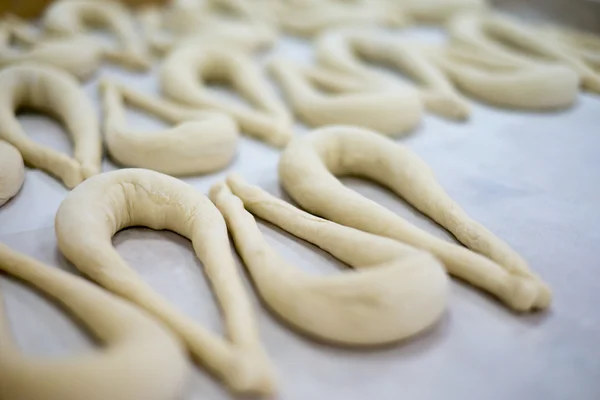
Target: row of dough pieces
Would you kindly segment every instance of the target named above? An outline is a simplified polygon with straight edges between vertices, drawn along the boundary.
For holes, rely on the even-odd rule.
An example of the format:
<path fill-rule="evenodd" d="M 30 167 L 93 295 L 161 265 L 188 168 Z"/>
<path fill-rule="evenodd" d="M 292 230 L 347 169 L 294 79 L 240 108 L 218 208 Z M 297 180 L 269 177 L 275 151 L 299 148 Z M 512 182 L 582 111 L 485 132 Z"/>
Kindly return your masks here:
<path fill-rule="evenodd" d="M 176 398 L 187 371 L 183 348 L 235 392 L 269 394 L 275 390 L 275 374 L 259 339 L 254 313 L 232 258 L 227 231 L 231 233 L 236 248 L 253 279 L 257 291 L 268 308 L 295 329 L 311 337 L 339 345 L 370 346 L 397 342 L 433 326 L 447 306 L 449 283 L 446 271 L 493 295 L 517 312 L 548 308 L 551 298 L 550 288 L 529 269 L 525 261 L 505 243 L 467 215 L 441 188 L 428 166 L 410 150 L 374 132 L 358 127 L 327 127 L 296 139 L 284 150 L 278 167 L 282 185 L 306 213 L 233 175 L 210 189 L 210 199 L 179 179 L 146 169 L 124 169 L 93 176 L 69 193 L 56 214 L 55 227 L 59 249 L 82 273 L 119 297 L 111 296 L 83 279 L 35 261 L 0 244 L 0 270 L 30 283 L 57 300 L 86 324 L 107 347 L 103 352 L 57 362 L 35 360 L 20 353 L 0 321 L 0 374 L 3 378 L 3 400 L 128 399 L 162 400 Z M 172 306 L 141 279 L 113 247 L 111 239 L 117 231 L 132 226 L 171 230 L 190 239 L 209 279 L 224 316 L 227 340 L 216 336 Z M 324 250 L 357 270 L 332 277 L 314 277 L 285 262 L 265 241 L 252 214 Z M 382 183 L 452 233 L 468 248 L 439 239 L 346 187 L 335 176 L 358 175 Z M 141 312 L 119 298 L 130 300 L 148 313 Z"/>
<path fill-rule="evenodd" d="M 173 175 L 188 175 L 212 172 L 228 165 L 235 154 L 239 129 L 280 148 L 292 139 L 293 120 L 284 104 L 271 89 L 256 63 L 244 52 L 204 42 L 177 46 L 163 63 L 160 76 L 163 93 L 172 100 L 153 97 L 134 91 L 119 83 L 102 80 L 105 137 L 109 154 L 121 165 L 151 169 Z M 437 50 L 417 48 L 412 44 L 386 38 L 379 31 L 354 29 L 332 31 L 322 35 L 316 46 L 321 68 L 302 68 L 284 59 L 275 59 L 270 63 L 271 71 L 280 84 L 296 114 L 313 126 L 340 124 L 363 126 L 391 136 L 409 132 L 420 122 L 423 106 L 446 117 L 461 119 L 468 115 L 468 104 L 449 82 L 445 74 L 425 54 L 441 54 Z M 97 119 L 90 100 L 86 97 L 75 78 L 50 63 L 23 61 L 0 70 L 0 137 L 17 147 L 27 163 L 55 174 L 70 188 L 100 171 L 102 147 Z M 487 27 L 523 44 L 533 42 L 523 39 L 522 27 L 505 18 L 466 13 L 452 19 L 454 37 L 464 38 L 465 47 L 442 48 L 484 68 L 478 70 L 445 56 L 439 58 L 461 87 L 493 102 L 525 108 L 552 109 L 569 106 L 576 98 L 579 85 L 594 90 L 599 88 L 598 76 L 573 64 L 575 55 L 554 58 L 570 65 L 541 64 L 506 50 L 483 35 L 482 27 Z M 64 122 L 75 143 L 74 159 L 41 146 L 27 138 L 14 114 L 21 106 L 50 111 Z M 427 84 L 419 91 L 401 82 L 376 73 L 361 64 L 355 53 L 381 60 L 386 59 L 404 67 Z M 150 135 L 126 127 L 125 103 L 144 109 L 176 126 Z M 217 97 L 197 79 L 198 73 L 204 78 L 225 78 L 257 107 L 241 105 Z M 589 51 L 579 54 L 578 62 L 598 62 Z M 314 89 L 312 82 L 337 94 L 327 95 Z M 583 38 L 577 37 L 587 48 L 599 43 L 583 43 Z M 489 72 L 500 67 L 501 73 Z"/>

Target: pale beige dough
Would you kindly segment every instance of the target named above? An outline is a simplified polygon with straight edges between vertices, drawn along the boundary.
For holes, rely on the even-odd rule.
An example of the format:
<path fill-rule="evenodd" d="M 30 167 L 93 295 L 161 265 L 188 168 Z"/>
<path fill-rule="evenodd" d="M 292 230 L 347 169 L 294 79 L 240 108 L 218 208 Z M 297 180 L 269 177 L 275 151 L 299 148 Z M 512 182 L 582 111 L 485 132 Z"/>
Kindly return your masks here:
<path fill-rule="evenodd" d="M 234 118 L 238 123 L 242 132 L 255 137 L 277 147 L 285 146 L 292 137 L 292 119 L 285 105 L 273 91 L 256 62 L 243 52 L 221 46 L 197 45 L 188 45 L 176 49 L 165 59 L 160 72 L 160 82 L 163 94 L 174 100 L 190 106 L 212 109 L 222 111 Z M 226 81 L 252 104 L 252 106 L 237 104 L 233 101 L 221 98 L 205 86 L 203 81 L 208 79 Z"/>
<path fill-rule="evenodd" d="M 390 0 L 403 8 L 409 18 L 415 21 L 425 23 L 440 23 L 444 22 L 456 14 L 461 12 L 478 10 L 479 11 L 487 8 L 487 0 Z"/>
<path fill-rule="evenodd" d="M 379 345 L 397 341 L 414 335 L 429 327 L 439 319 L 445 309 L 448 293 L 448 278 L 440 263 L 429 254 L 396 241 L 349 228 L 308 214 L 270 195 L 259 188 L 247 184 L 239 176 L 230 176 L 226 182 L 213 186 L 210 196 L 225 218 L 238 251 L 251 274 L 256 287 L 265 303 L 280 317 L 300 331 L 318 339 L 341 345 Z M 292 234 L 316 245 L 357 270 L 340 276 L 318 277 L 305 273 L 286 262 L 267 244 L 250 212 Z"/>
<path fill-rule="evenodd" d="M 189 369 L 183 347 L 177 339 L 156 320 L 141 310 L 81 278 L 21 254 L 0 243 L 0 270 L 33 286 L 61 305 L 87 327 L 104 346 L 98 351 L 54 360 L 23 354 L 13 339 L 2 308 L 2 300 L 0 295 L 0 397 L 4 400 L 129 400 L 137 399 L 152 400 L 175 400 L 181 395 Z"/>
<path fill-rule="evenodd" d="M 137 31 L 133 17 L 127 8 L 119 2 L 111 0 L 98 1 L 82 0 L 58 0 L 48 7 L 42 18 L 42 24 L 47 31 L 52 34 L 67 36 L 78 35 L 85 32 L 92 26 L 100 26 L 114 34 L 119 42 L 118 48 L 104 48 L 104 57 L 110 61 L 135 70 L 147 70 L 150 66 L 151 61 L 147 45 L 142 37 Z"/>
<path fill-rule="evenodd" d="M 405 92 L 414 96 L 419 96 L 425 107 L 430 111 L 447 118 L 455 120 L 464 120 L 470 115 L 470 108 L 466 101 L 456 90 L 440 68 L 434 63 L 421 51 L 418 43 L 395 38 L 378 29 L 366 28 L 347 28 L 330 31 L 320 36 L 315 45 L 317 60 L 319 64 L 349 75 L 354 75 L 382 91 Z M 374 62 L 386 64 L 406 73 L 422 85 L 417 92 L 400 80 L 383 74 L 369 67 L 360 60 L 359 56 Z M 399 104 L 398 108 L 407 119 L 417 120 L 416 116 L 411 116 L 410 110 L 406 110 Z"/>
<path fill-rule="evenodd" d="M 0 137 L 15 146 L 21 153 L 26 163 L 36 168 L 44 170 L 58 177 L 69 188 L 73 188 L 83 180 L 100 172 L 101 166 L 102 147 L 97 117 L 93 105 L 73 76 L 52 66 L 34 63 L 25 63 L 7 67 L 0 71 Z M 16 117 L 16 112 L 22 107 L 28 107 L 55 117 L 62 122 L 69 133 L 74 144 L 74 157 L 72 158 L 41 145 L 28 138 Z"/>
<path fill-rule="evenodd" d="M 147 310 L 162 321 L 181 337 L 195 359 L 223 380 L 228 387 L 237 392 L 256 392 L 268 394 L 274 390 L 274 378 L 269 361 L 261 346 L 252 307 L 236 269 L 230 248 L 225 220 L 209 199 L 184 182 L 157 172 L 141 169 L 124 169 L 96 176 L 80 185 L 68 195 L 59 208 L 55 222 L 58 247 L 64 256 L 86 275 L 107 289 Z M 132 226 L 143 226 L 158 230 L 171 230 L 190 239 L 210 281 L 224 318 L 227 339 L 223 339 L 208 331 L 195 321 L 182 313 L 153 290 L 126 262 L 117 252 L 111 242 L 112 236 L 120 230 Z"/>
<path fill-rule="evenodd" d="M 223 113 L 212 111 L 200 111 L 188 108 L 164 99 L 142 94 L 123 85 L 105 79 L 100 84 L 104 117 L 104 134 L 109 154 L 120 164 L 125 166 L 146 168 L 172 175 L 187 175 L 207 173 L 219 170 L 229 165 L 236 152 L 239 134 L 235 121 Z M 148 113 L 154 114 L 168 123 L 175 124 L 173 128 L 152 132 L 138 131 L 127 127 L 125 109 L 126 104 L 136 107 Z"/>
<path fill-rule="evenodd" d="M 23 184 L 24 178 L 24 163 L 21 154 L 16 148 L 6 141 L 0 140 L 0 206 L 2 206 L 18 193 Z"/>
<path fill-rule="evenodd" d="M 580 83 L 583 88 L 600 94 L 600 75 L 578 57 L 564 50 L 560 43 L 546 35 L 539 35 L 533 27 L 529 27 L 523 23 L 500 14 L 488 13 L 464 13 L 453 18 L 448 25 L 448 32 L 453 43 L 464 46 L 470 49 L 486 48 L 503 57 L 511 60 L 517 65 L 522 65 L 537 69 L 542 73 L 544 67 L 557 69 L 559 66 L 548 66 L 548 61 L 551 60 L 575 72 L 579 77 Z M 515 47 L 520 49 L 518 53 L 509 49 L 505 45 Z"/>
<path fill-rule="evenodd" d="M 302 207 L 312 213 L 335 222 L 379 235 L 392 238 L 432 253 L 443 262 L 449 273 L 493 294 L 510 307 L 518 311 L 547 308 L 550 304 L 551 294 L 547 285 L 531 272 L 522 257 L 480 224 L 469 217 L 445 192 L 435 179 L 433 173 L 426 163 L 408 149 L 388 139 L 369 130 L 353 127 L 334 126 L 317 130 L 293 141 L 282 154 L 279 164 L 279 175 L 282 184 L 291 197 Z M 438 238 L 414 226 L 399 216 L 344 186 L 336 177 L 350 175 L 366 178 L 388 187 L 414 207 L 440 224 L 471 250 Z"/>
<path fill-rule="evenodd" d="M 18 63 L 29 62 L 37 62 L 51 65 L 64 70 L 83 80 L 88 79 L 99 67 L 103 58 L 104 50 L 99 41 L 89 36 L 81 35 L 70 37 L 45 37 L 39 33 L 31 31 L 25 22 L 11 16 L 9 19 L 2 22 L 0 26 L 0 67 Z M 10 43 L 13 38 L 25 46 L 25 50 L 17 50 L 10 47 Z M 77 53 L 77 57 L 72 56 Z"/>
<path fill-rule="evenodd" d="M 269 67 L 271 73 L 281 88 L 291 107 L 301 120 L 312 127 L 336 124 L 356 125 L 372 129 L 389 136 L 402 136 L 414 130 L 421 120 L 423 107 L 418 93 L 410 88 L 403 90 L 382 90 L 376 85 L 370 85 L 354 76 L 343 76 L 339 72 L 315 67 L 304 67 L 282 58 L 271 60 Z"/>

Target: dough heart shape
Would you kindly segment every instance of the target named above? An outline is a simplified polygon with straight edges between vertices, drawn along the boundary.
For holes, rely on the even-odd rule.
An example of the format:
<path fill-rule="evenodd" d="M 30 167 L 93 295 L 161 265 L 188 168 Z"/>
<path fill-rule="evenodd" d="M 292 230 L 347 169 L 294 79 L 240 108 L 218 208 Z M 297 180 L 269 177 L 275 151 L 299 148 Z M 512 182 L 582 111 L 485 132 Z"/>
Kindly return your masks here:
<path fill-rule="evenodd" d="M 68 188 L 73 188 L 83 180 L 100 172 L 102 151 L 101 140 L 95 111 L 91 103 L 75 78 L 67 73 L 49 65 L 27 63 L 7 67 L 0 71 L 0 139 L 6 140 L 19 150 L 27 164 L 46 171 L 60 178 Z M 27 137 L 16 117 L 16 113 L 20 107 L 29 107 L 42 112 L 51 114 L 63 122 L 74 143 L 74 159 L 43 146 Z"/>
<path fill-rule="evenodd" d="M 238 251 L 251 274 L 258 292 L 271 310 L 300 331 L 321 340 L 341 345 L 379 345 L 397 341 L 414 335 L 433 325 L 442 315 L 448 297 L 448 278 L 440 263 L 429 254 L 396 241 L 343 226 L 308 214 L 270 195 L 259 188 L 247 184 L 237 176 L 231 175 L 225 183 L 215 185 L 211 190 L 211 198 L 224 216 Z M 311 242 L 357 270 L 357 272 L 330 277 L 318 277 L 307 274 L 287 263 L 266 243 L 252 215 L 248 211 L 301 239 Z"/>
<path fill-rule="evenodd" d="M 48 295 L 84 324 L 104 346 L 100 351 L 56 360 L 38 358 L 23 354 L 11 337 L 0 299 L 0 373 L 2 384 L 0 391 L 3 400 L 130 400 L 134 399 L 155 400 L 173 400 L 181 394 L 189 370 L 183 347 L 177 339 L 156 320 L 141 310 L 81 278 L 54 267 L 47 266 L 0 243 L 0 270 L 31 285 Z"/>
<path fill-rule="evenodd" d="M 101 27 L 112 33 L 117 39 L 119 43 L 119 48 L 108 47 L 104 49 L 104 57 L 110 61 L 135 70 L 147 70 L 150 66 L 150 56 L 146 43 L 138 33 L 132 16 L 125 6 L 117 1 L 109 0 L 100 1 L 78 0 L 59 0 L 49 6 L 42 18 L 42 24 L 49 33 L 66 36 L 74 36 L 85 32 L 91 27 Z"/>
<path fill-rule="evenodd" d="M 412 131 L 420 122 L 422 115 L 422 103 L 417 93 L 411 89 L 396 91 L 383 91 L 375 85 L 369 85 L 353 77 L 341 76 L 339 72 L 316 68 L 304 68 L 286 59 L 273 59 L 269 66 L 271 74 L 274 76 L 296 114 L 306 123 L 313 127 L 335 124 L 356 125 L 376 130 L 388 136 L 402 136 Z"/>
<path fill-rule="evenodd" d="M 435 65 L 420 49 L 417 43 L 391 37 L 380 30 L 364 28 L 360 29 L 354 28 L 330 31 L 321 36 L 316 42 L 316 57 L 319 64 L 344 73 L 348 75 L 354 75 L 375 87 L 379 87 L 381 91 L 404 92 L 409 91 L 414 97 L 420 97 L 427 109 L 434 113 L 453 120 L 464 120 L 469 116 L 470 110 L 466 101 L 454 88 L 442 70 Z M 398 70 L 405 72 L 421 84 L 417 91 L 400 80 L 391 78 L 369 67 L 361 61 L 359 57 L 363 57 L 368 60 L 389 65 Z M 399 105 L 399 110 L 404 109 Z"/>
<path fill-rule="evenodd" d="M 551 298 L 550 289 L 536 276 L 530 272 L 525 261 L 506 244 L 481 225 L 472 219 L 449 197 L 438 183 L 428 165 L 411 151 L 372 131 L 355 127 L 334 126 L 316 130 L 311 133 L 291 142 L 282 154 L 279 164 L 280 181 L 291 197 L 303 208 L 311 213 L 341 224 L 378 235 L 391 238 L 430 252 L 443 262 L 449 273 L 458 277 L 481 289 L 486 290 L 517 311 L 548 308 Z M 344 186 L 335 176 L 351 175 L 366 178 L 388 187 L 410 204 L 445 228 L 471 250 L 442 240 L 414 226 L 398 215 Z"/>
<path fill-rule="evenodd" d="M 235 121 L 226 115 L 215 111 L 200 111 L 188 108 L 164 99 L 149 96 L 132 90 L 121 84 L 104 80 L 100 85 L 103 97 L 104 127 L 107 146 L 110 155 L 119 163 L 126 166 L 146 168 L 172 175 L 186 175 L 207 173 L 219 170 L 228 165 L 235 155 L 238 139 L 238 129 Z M 154 132 L 143 132 L 129 129 L 126 124 L 125 103 L 155 115 L 171 124 L 177 124 L 172 128 Z"/>
<path fill-rule="evenodd" d="M 165 59 L 160 72 L 160 82 L 163 93 L 174 100 L 190 106 L 213 109 L 225 112 L 237 121 L 242 131 L 272 145 L 280 147 L 288 143 L 292 136 L 292 120 L 287 109 L 272 90 L 256 64 L 248 55 L 240 51 L 208 45 L 188 45 L 176 49 Z M 203 85 L 203 79 L 227 81 L 256 108 L 238 104 L 231 100 L 226 100 L 213 93 Z"/>
<path fill-rule="evenodd" d="M 8 142 L 0 140 L 0 206 L 3 205 L 18 193 L 23 184 L 24 178 L 24 165 L 22 157 L 18 150 Z"/>
<path fill-rule="evenodd" d="M 224 381 L 227 386 L 237 392 L 250 392 L 271 393 L 274 388 L 274 379 L 268 359 L 261 347 L 252 308 L 235 266 L 223 217 L 209 199 L 184 182 L 157 172 L 141 169 L 124 169 L 99 175 L 85 182 L 70 193 L 62 203 L 56 215 L 55 226 L 59 249 L 80 271 L 110 291 L 137 304 L 158 318 L 179 335 L 195 358 Z M 143 226 L 158 230 L 170 230 L 191 239 L 196 253 L 203 264 L 224 316 L 227 339 L 221 339 L 178 310 L 147 285 L 116 251 L 111 242 L 112 236 L 120 230 L 132 226 Z"/>

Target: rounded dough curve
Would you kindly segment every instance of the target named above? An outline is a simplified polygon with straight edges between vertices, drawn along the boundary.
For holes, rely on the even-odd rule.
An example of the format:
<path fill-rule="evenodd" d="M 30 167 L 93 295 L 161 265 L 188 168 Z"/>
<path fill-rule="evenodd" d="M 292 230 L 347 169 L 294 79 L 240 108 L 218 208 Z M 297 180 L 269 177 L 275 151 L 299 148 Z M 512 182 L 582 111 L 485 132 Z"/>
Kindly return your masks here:
<path fill-rule="evenodd" d="M 237 249 L 246 265 L 263 300 L 283 319 L 301 331 L 319 339 L 342 345 L 379 345 L 398 341 L 416 334 L 433 325 L 444 312 L 448 294 L 448 278 L 440 263 L 429 254 L 396 241 L 367 233 L 312 216 L 280 200 L 232 175 L 223 183 L 213 186 L 210 197 L 225 217 Z M 332 277 L 318 277 L 307 274 L 287 263 L 265 241 L 253 217 L 244 207 L 251 212 L 297 237 L 315 244 L 359 271 Z"/>
<path fill-rule="evenodd" d="M 18 193 L 23 184 L 24 178 L 24 163 L 20 152 L 13 146 L 7 142 L 0 140 L 0 206 L 2 206 Z"/>
<path fill-rule="evenodd" d="M 225 223 L 221 215 L 210 200 L 183 181 L 152 171 L 140 169 L 124 169 L 99 175 L 81 184 L 66 197 L 56 214 L 55 227 L 59 249 L 79 270 L 110 291 L 137 304 L 157 317 L 179 335 L 196 359 L 218 376 L 234 391 L 270 393 L 274 390 L 274 379 L 268 359 L 261 347 L 251 305 L 236 269 L 231 252 Z M 112 236 L 120 230 L 132 226 L 143 226 L 158 230 L 170 230 L 190 239 L 211 283 L 225 320 L 227 340 L 221 339 L 178 310 L 148 286 L 117 252 L 111 242 Z"/>
<path fill-rule="evenodd" d="M 48 65 L 29 63 L 10 66 L 0 71 L 0 137 L 15 146 L 21 153 L 26 163 L 59 177 L 68 188 L 73 188 L 83 180 L 100 172 L 102 151 L 101 141 L 96 113 L 90 101 L 74 77 L 59 69 Z M 69 132 L 74 145 L 74 159 L 37 143 L 27 137 L 16 117 L 18 109 L 25 106 L 50 114 L 61 120 Z"/>
<path fill-rule="evenodd" d="M 132 90 L 119 83 L 103 80 L 100 85 L 103 97 L 104 127 L 107 147 L 110 154 L 116 161 L 125 166 L 146 168 L 172 175 L 186 175 L 207 173 L 219 170 L 227 166 L 235 156 L 239 134 L 236 122 L 226 115 L 218 112 L 194 110 L 166 100 L 145 95 Z M 171 128 L 154 132 L 141 132 L 130 129 L 126 126 L 125 109 L 125 102 L 175 125 Z"/>
<path fill-rule="evenodd" d="M 255 63 L 247 54 L 231 49 L 218 48 L 214 46 L 188 45 L 176 49 L 165 59 L 160 72 L 160 82 L 163 93 L 174 100 L 191 106 L 214 109 L 227 113 L 237 121 L 242 132 L 246 133 L 277 147 L 285 146 L 292 137 L 292 119 L 286 107 L 271 89 L 267 81 Z M 223 99 L 210 92 L 203 84 L 202 79 L 215 79 L 227 81 L 256 108 L 237 104 L 230 100 Z"/>
<path fill-rule="evenodd" d="M 549 288 L 529 270 L 526 263 L 515 251 L 480 224 L 472 219 L 449 197 L 438 183 L 428 165 L 410 150 L 368 130 L 354 127 L 337 126 L 320 129 L 293 141 L 282 154 L 279 164 L 279 175 L 282 184 L 291 197 L 303 208 L 312 213 L 338 223 L 378 235 L 392 238 L 432 253 L 444 263 L 449 273 L 493 294 L 510 307 L 518 311 L 547 308 L 552 297 Z M 444 241 L 414 226 L 398 215 L 344 186 L 335 176 L 353 175 L 370 179 L 389 188 L 420 211 L 434 220 L 449 231 L 460 241 L 472 250 Z"/>
<path fill-rule="evenodd" d="M 87 30 L 89 25 L 101 26 L 112 32 L 117 38 L 121 47 L 116 49 L 110 48 L 104 48 L 104 57 L 110 61 L 135 70 L 147 70 L 150 66 L 150 56 L 145 41 L 138 33 L 132 16 L 125 6 L 117 1 L 107 0 L 100 1 L 78 0 L 59 0 L 49 6 L 42 18 L 43 25 L 48 32 L 52 34 L 72 36 L 81 34 Z"/>
<path fill-rule="evenodd" d="M 50 296 L 87 326 L 94 335 L 107 346 L 102 351 L 56 360 L 40 359 L 22 354 L 12 339 L 4 314 L 0 295 L 0 375 L 2 379 L 0 394 L 3 400 L 130 400 L 134 399 L 155 400 L 173 400 L 181 394 L 188 371 L 186 357 L 181 343 L 157 321 L 144 312 L 83 279 L 56 268 L 47 266 L 0 243 L 0 270 L 24 281 Z"/>

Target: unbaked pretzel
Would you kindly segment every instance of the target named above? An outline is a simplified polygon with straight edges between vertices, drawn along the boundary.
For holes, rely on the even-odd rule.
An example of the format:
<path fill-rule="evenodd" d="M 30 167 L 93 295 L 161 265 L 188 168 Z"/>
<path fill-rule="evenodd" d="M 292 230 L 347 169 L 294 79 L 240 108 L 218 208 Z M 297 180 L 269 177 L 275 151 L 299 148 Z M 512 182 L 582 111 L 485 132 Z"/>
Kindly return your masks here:
<path fill-rule="evenodd" d="M 440 23 L 444 22 L 453 16 L 461 12 L 478 10 L 479 11 L 484 10 L 487 6 L 487 0 L 389 0 L 401 6 L 408 17 L 412 20 L 424 23 Z"/>
<path fill-rule="evenodd" d="M 420 95 L 426 108 L 430 111 L 450 119 L 463 120 L 469 116 L 470 109 L 466 101 L 454 88 L 443 72 L 420 50 L 418 44 L 404 40 L 391 38 L 381 30 L 360 28 L 334 30 L 326 33 L 317 40 L 316 47 L 316 58 L 320 64 L 349 75 L 354 75 L 379 87 L 381 91 L 387 91 L 400 92 L 408 90 L 407 85 L 399 80 L 392 79 L 374 70 L 361 62 L 358 56 L 377 62 L 389 64 L 397 69 L 405 71 L 422 85 L 420 89 Z"/>
<path fill-rule="evenodd" d="M 0 206 L 4 205 L 4 204 L 18 193 L 23 184 L 24 178 L 24 165 L 22 157 L 19 151 L 9 143 L 3 140 L 0 140 Z"/>
<path fill-rule="evenodd" d="M 42 22 L 46 30 L 52 34 L 65 35 L 77 35 L 83 33 L 91 26 L 100 26 L 114 34 L 119 42 L 119 48 L 104 48 L 104 55 L 106 59 L 132 69 L 139 70 L 145 70 L 149 68 L 151 62 L 147 46 L 143 39 L 136 30 L 133 18 L 125 6 L 116 1 L 110 0 L 101 1 L 81 0 L 59 0 L 50 5 L 42 18 Z"/>
<path fill-rule="evenodd" d="M 56 360 L 44 359 L 23 354 L 11 337 L 0 299 L 0 397 L 4 400 L 131 400 L 135 399 L 154 400 L 174 400 L 181 394 L 188 371 L 184 350 L 180 342 L 156 320 L 126 301 L 122 300 L 81 278 L 21 254 L 0 243 L 0 270 L 31 285 L 48 295 L 82 322 L 105 346 L 100 351 Z"/>
<path fill-rule="evenodd" d="M 445 309 L 448 293 L 448 278 L 440 263 L 429 254 L 396 241 L 349 228 L 308 214 L 270 195 L 259 188 L 247 184 L 240 177 L 233 175 L 227 178 L 227 182 L 213 186 L 210 196 L 225 218 L 239 253 L 251 274 L 257 290 L 270 309 L 294 327 L 318 339 L 341 345 L 379 345 L 397 341 L 414 335 L 429 327 L 439 319 Z M 251 213 L 272 223 L 295 236 L 314 244 L 359 271 L 332 277 L 318 277 L 307 274 L 287 263 L 266 243 Z"/>
<path fill-rule="evenodd" d="M 137 92 L 119 83 L 109 81 L 105 79 L 99 84 L 103 94 L 104 132 L 109 154 L 119 163 L 126 166 L 146 168 L 172 175 L 185 175 L 206 173 L 222 169 L 230 163 L 235 154 L 239 135 L 236 123 L 227 115 L 213 111 L 200 111 L 184 107 L 165 99 L 153 97 Z M 131 129 L 126 125 L 125 104 L 129 104 L 159 117 L 168 123 L 177 125 L 171 128 L 154 132 L 144 132 Z"/>
<path fill-rule="evenodd" d="M 257 65 L 247 54 L 231 49 L 206 44 L 184 46 L 175 50 L 165 59 L 160 72 L 160 81 L 162 90 L 165 95 L 177 101 L 190 106 L 220 110 L 232 116 L 238 123 L 242 132 L 258 138 L 274 146 L 281 147 L 287 144 L 292 136 L 292 119 L 285 105 L 274 93 Z M 238 104 L 218 97 L 202 84 L 205 79 L 225 80 L 251 103 L 253 107 Z"/>
<path fill-rule="evenodd" d="M 88 180 L 69 193 L 56 214 L 55 227 L 59 249 L 81 272 L 112 292 L 137 304 L 160 319 L 180 336 L 196 359 L 222 379 L 232 389 L 238 392 L 252 392 L 271 393 L 274 388 L 274 379 L 268 359 L 261 347 L 251 304 L 236 269 L 230 248 L 225 221 L 210 200 L 183 181 L 153 171 L 141 169 L 125 169 L 102 174 Z M 227 339 L 218 338 L 188 316 L 184 315 L 147 285 L 117 252 L 111 242 L 112 236 L 120 230 L 132 226 L 144 226 L 158 230 L 171 230 L 190 239 L 209 279 L 225 319 Z"/>
<path fill-rule="evenodd" d="M 338 223 L 379 235 L 392 238 L 432 253 L 444 263 L 449 273 L 489 292 L 517 311 L 548 308 L 551 298 L 550 288 L 529 270 L 525 261 L 513 250 L 484 227 L 472 219 L 449 197 L 438 183 L 428 165 L 410 150 L 371 131 L 362 128 L 338 126 L 320 129 L 291 142 L 282 154 L 279 164 L 280 181 L 288 193 L 301 207 L 314 214 Z M 414 226 L 399 216 L 344 186 L 335 176 L 353 175 L 366 178 L 388 187 L 420 211 L 440 224 L 471 250 L 442 240 Z"/>
<path fill-rule="evenodd" d="M 269 67 L 295 113 L 311 127 L 317 127 L 334 124 L 356 125 L 372 129 L 389 136 L 401 136 L 413 131 L 421 121 L 423 108 L 421 100 L 417 92 L 408 86 L 402 90 L 382 90 L 378 85 L 370 85 L 352 76 L 342 76 L 338 72 L 315 68 L 303 67 L 285 59 L 279 58 L 271 61 Z M 327 92 L 319 91 L 323 87 Z"/>
<path fill-rule="evenodd" d="M 85 179 L 100 172 L 101 166 L 102 147 L 97 118 L 93 106 L 74 77 L 63 71 L 49 65 L 25 63 L 7 67 L 0 71 L 0 138 L 9 142 L 20 151 L 26 163 L 36 168 L 42 169 L 60 178 L 68 188 L 72 188 Z M 74 144 L 74 159 L 54 150 L 41 145 L 28 138 L 16 117 L 16 112 L 22 107 L 28 107 L 55 116 L 62 122 L 69 133 Z"/>

